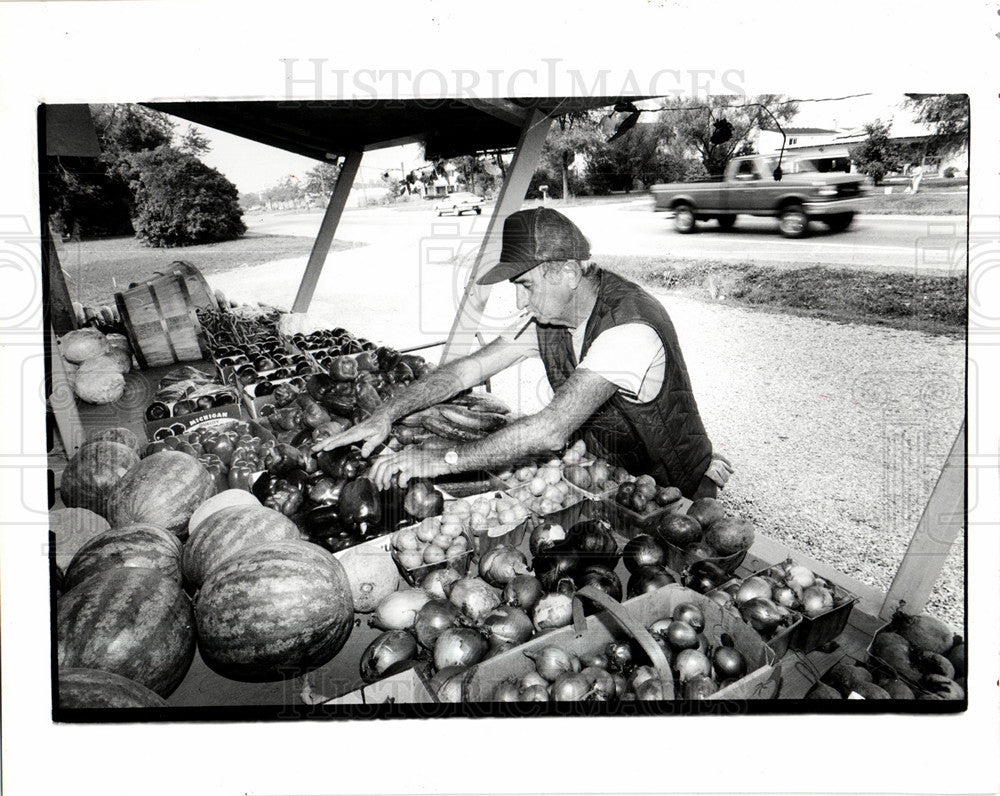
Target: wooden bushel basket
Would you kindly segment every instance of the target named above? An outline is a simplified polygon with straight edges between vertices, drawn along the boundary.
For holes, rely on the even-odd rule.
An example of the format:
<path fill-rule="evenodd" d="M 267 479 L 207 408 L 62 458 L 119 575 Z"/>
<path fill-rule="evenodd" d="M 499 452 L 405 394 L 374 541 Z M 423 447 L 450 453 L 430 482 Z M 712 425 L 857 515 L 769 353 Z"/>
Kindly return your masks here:
<path fill-rule="evenodd" d="M 200 271 L 188 262 L 176 261 L 170 265 L 167 272 L 115 295 L 115 302 L 139 365 L 143 369 L 202 359 L 206 354 L 201 327 L 196 314 L 196 308 L 218 309 L 216 298 Z"/>

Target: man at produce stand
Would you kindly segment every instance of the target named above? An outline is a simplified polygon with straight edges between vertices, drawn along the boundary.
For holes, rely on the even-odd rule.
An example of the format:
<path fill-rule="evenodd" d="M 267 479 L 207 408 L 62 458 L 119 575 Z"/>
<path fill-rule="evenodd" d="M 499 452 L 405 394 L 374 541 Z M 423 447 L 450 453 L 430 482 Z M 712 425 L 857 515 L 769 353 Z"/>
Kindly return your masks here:
<path fill-rule="evenodd" d="M 529 314 L 481 350 L 444 364 L 387 401 L 365 421 L 316 445 L 318 451 L 362 441 L 362 455 L 369 456 L 390 434 L 393 421 L 447 399 L 532 356 L 541 358 L 554 394 L 550 403 L 537 413 L 519 418 L 500 430 L 474 442 L 456 443 L 448 449 L 411 447 L 395 453 L 385 452 L 373 465 L 371 477 L 383 489 L 396 473 L 401 486 L 413 478 L 504 467 L 533 456 L 552 454 L 573 439 L 584 439 L 588 450 L 635 474 L 650 473 L 661 486 L 676 486 L 687 498 L 714 497 L 733 471 L 726 458 L 716 455 L 702 423 L 674 328 L 663 305 L 637 285 L 591 263 L 589 242 L 571 219 L 548 207 L 515 212 L 505 220 L 500 261 L 477 282 L 491 285 L 507 280 L 516 286 L 518 308 Z"/>

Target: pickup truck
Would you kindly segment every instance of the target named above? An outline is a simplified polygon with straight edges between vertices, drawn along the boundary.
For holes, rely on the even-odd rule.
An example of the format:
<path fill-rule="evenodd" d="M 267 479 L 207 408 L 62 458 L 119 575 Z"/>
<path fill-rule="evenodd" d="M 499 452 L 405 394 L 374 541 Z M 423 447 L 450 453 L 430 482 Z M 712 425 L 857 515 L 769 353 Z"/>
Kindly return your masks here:
<path fill-rule="evenodd" d="M 809 161 L 785 162 L 779 180 L 775 176 L 777 157 L 755 155 L 731 159 L 723 177 L 712 181 L 652 185 L 650 189 L 655 201 L 654 210 L 673 212 L 675 230 L 682 233 L 694 232 L 698 221 L 715 219 L 722 229 L 731 229 L 738 214 L 778 217 L 780 233 L 793 239 L 807 235 L 810 220 L 819 220 L 836 232 L 848 229 L 863 198 L 866 178 L 862 175 L 841 173 L 819 173 Z"/>

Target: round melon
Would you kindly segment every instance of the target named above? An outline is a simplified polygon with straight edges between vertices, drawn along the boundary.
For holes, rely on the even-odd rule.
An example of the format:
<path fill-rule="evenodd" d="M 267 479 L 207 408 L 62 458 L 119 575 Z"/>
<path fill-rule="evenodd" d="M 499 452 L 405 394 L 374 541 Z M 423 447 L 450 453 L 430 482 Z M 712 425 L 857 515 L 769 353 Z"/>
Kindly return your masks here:
<path fill-rule="evenodd" d="M 195 615 L 201 656 L 209 667 L 225 677 L 248 682 L 274 681 L 297 676 L 323 665 L 341 650 L 350 635 L 354 620 L 350 583 L 343 567 L 337 559 L 317 545 L 304 541 L 280 541 L 256 545 L 223 562 L 206 580 L 195 599 Z"/>
<path fill-rule="evenodd" d="M 181 544 L 175 535 L 153 525 L 138 524 L 109 530 L 95 537 L 82 546 L 74 557 L 64 575 L 63 590 L 69 590 L 99 572 L 120 567 L 133 567 L 157 570 L 178 583 L 182 583 L 181 566 Z"/>
<path fill-rule="evenodd" d="M 754 529 L 749 521 L 739 518 L 731 518 L 723 517 L 710 524 L 705 533 L 705 541 L 718 551 L 723 556 L 733 555 L 749 549 L 754 540 Z"/>
<path fill-rule="evenodd" d="M 191 602 L 178 583 L 157 570 L 124 567 L 98 572 L 61 596 L 57 604 L 57 661 L 60 668 L 91 668 L 112 672 L 136 681 L 164 697 L 172 693 L 186 675 L 194 656 L 195 636 Z"/>
<path fill-rule="evenodd" d="M 188 534 L 191 535 L 202 521 L 217 511 L 235 506 L 260 506 L 261 504 L 253 494 L 243 489 L 227 489 L 214 495 L 200 505 L 194 512 L 188 522 Z"/>
<path fill-rule="evenodd" d="M 215 482 L 208 470 L 194 457 L 178 451 L 164 451 L 147 457 L 133 466 L 117 484 L 108 497 L 108 519 L 115 527 L 140 523 L 156 525 L 180 536 L 186 535 L 188 521 L 198 506 L 215 492 Z"/>
<path fill-rule="evenodd" d="M 87 327 L 69 332 L 58 339 L 58 348 L 63 357 L 70 363 L 79 364 L 90 358 L 101 355 L 111 347 L 103 333 L 96 329 Z"/>
<path fill-rule="evenodd" d="M 703 529 L 707 529 L 714 522 L 725 517 L 725 511 L 721 502 L 713 498 L 701 498 L 694 501 L 688 509 L 687 515 L 694 518 L 699 522 Z"/>
<path fill-rule="evenodd" d="M 338 552 L 334 555 L 344 567 L 351 586 L 352 599 L 355 611 L 359 613 L 372 613 L 387 595 L 397 590 L 401 582 L 399 570 L 395 562 L 387 551 L 378 546 L 358 545 Z"/>
<path fill-rule="evenodd" d="M 139 437 L 129 429 L 124 427 L 115 427 L 100 430 L 88 435 L 87 442 L 104 441 L 116 442 L 124 445 L 132 450 L 139 455 L 145 446 L 144 442 L 140 441 Z"/>
<path fill-rule="evenodd" d="M 88 541 L 111 527 L 105 518 L 89 510 L 81 508 L 54 509 L 49 512 L 50 528 L 55 537 L 55 557 L 57 565 L 65 571 L 77 552 Z"/>
<path fill-rule="evenodd" d="M 298 527 L 289 519 L 278 511 L 260 506 L 237 505 L 215 512 L 201 522 L 195 531 L 188 539 L 183 548 L 182 563 L 184 579 L 195 588 L 199 588 L 215 568 L 234 555 L 249 547 L 266 542 L 284 540 L 297 540 L 301 538 Z"/>
<path fill-rule="evenodd" d="M 158 708 L 167 707 L 166 700 L 141 684 L 117 674 L 94 669 L 78 668 L 65 668 L 58 671 L 58 706 L 62 709 L 83 709 Z"/>
<path fill-rule="evenodd" d="M 60 496 L 67 507 L 85 508 L 102 516 L 107 516 L 107 501 L 112 490 L 131 468 L 139 462 L 139 457 L 134 450 L 118 442 L 100 440 L 85 443 L 72 458 L 63 473 L 60 488 Z"/>

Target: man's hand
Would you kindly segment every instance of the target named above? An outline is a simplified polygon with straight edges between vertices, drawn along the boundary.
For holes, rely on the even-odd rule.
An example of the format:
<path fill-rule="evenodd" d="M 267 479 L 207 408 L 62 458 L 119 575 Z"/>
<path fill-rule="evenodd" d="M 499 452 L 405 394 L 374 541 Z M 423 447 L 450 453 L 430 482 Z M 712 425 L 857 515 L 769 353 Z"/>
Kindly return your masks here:
<path fill-rule="evenodd" d="M 344 431 L 325 438 L 313 445 L 312 450 L 316 452 L 338 448 L 352 443 L 364 441 L 361 452 L 363 457 L 367 457 L 391 434 L 391 423 L 385 418 L 378 415 L 373 415 L 366 420 Z"/>
<path fill-rule="evenodd" d="M 712 458 L 709 467 L 706 472 L 706 476 L 709 478 L 721 489 L 725 487 L 734 470 L 732 463 L 727 457 L 717 451 L 713 451 Z"/>
<path fill-rule="evenodd" d="M 385 453 L 375 462 L 368 476 L 381 491 L 389 488 L 393 476 L 398 474 L 398 486 L 403 487 L 413 478 L 431 478 L 451 472 L 451 468 L 445 462 L 441 451 L 426 450 L 415 447 L 411 447 L 397 453 Z"/>

